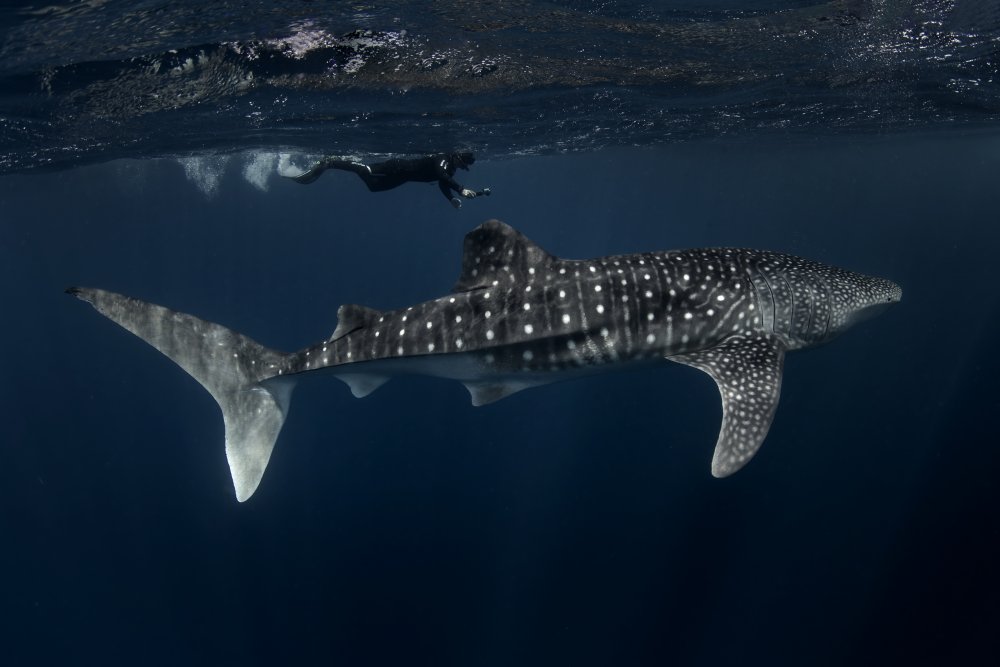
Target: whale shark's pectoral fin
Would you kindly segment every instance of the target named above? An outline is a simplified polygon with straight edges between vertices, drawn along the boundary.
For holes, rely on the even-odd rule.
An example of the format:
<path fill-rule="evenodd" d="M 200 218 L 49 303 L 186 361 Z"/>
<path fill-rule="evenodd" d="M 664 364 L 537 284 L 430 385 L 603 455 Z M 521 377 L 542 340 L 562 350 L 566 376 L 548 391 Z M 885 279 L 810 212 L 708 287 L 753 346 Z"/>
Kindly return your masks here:
<path fill-rule="evenodd" d="M 712 462 L 712 474 L 716 477 L 725 477 L 739 470 L 757 451 L 767 434 L 778 404 L 785 351 L 785 344 L 772 334 L 735 335 L 715 347 L 690 354 L 671 356 L 667 358 L 699 369 L 707 373 L 716 381 L 722 397 L 723 418 Z"/>

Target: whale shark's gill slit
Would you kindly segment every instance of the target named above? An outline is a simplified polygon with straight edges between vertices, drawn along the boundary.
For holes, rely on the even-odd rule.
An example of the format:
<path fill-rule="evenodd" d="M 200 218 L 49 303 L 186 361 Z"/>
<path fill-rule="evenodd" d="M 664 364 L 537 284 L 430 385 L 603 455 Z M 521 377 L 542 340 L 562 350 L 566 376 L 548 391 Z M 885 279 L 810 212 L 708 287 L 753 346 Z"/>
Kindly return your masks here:
<path fill-rule="evenodd" d="M 796 307 L 795 290 L 789 282 L 785 274 L 783 272 L 778 274 L 778 277 L 784 285 L 788 295 L 789 304 L 788 309 L 789 314 L 788 319 L 788 331 L 782 332 L 783 333 L 789 334 L 795 331 L 796 315 Z"/>
<path fill-rule="evenodd" d="M 805 332 L 809 335 L 812 335 L 817 301 L 816 298 L 816 290 L 813 281 L 807 281 L 803 283 L 805 295 L 808 299 L 808 309 L 807 313 L 808 317 L 806 324 Z"/>
<path fill-rule="evenodd" d="M 763 283 L 767 290 L 767 309 L 762 308 L 762 324 L 766 324 L 766 317 L 765 312 L 770 312 L 770 329 L 771 333 L 777 333 L 776 325 L 778 320 L 778 310 L 774 292 L 763 270 L 758 269 L 758 273 Z"/>
<path fill-rule="evenodd" d="M 752 272 L 748 271 L 746 275 L 746 279 L 750 287 L 749 295 L 750 293 L 751 304 L 755 304 L 758 312 L 756 316 L 760 318 L 760 326 L 762 330 L 766 325 L 766 310 L 759 284 L 755 280 Z M 752 319 L 748 324 L 752 325 Z"/>
<path fill-rule="evenodd" d="M 829 335 L 833 314 L 833 308 L 830 306 L 832 293 L 832 288 L 827 278 L 823 276 L 820 281 L 824 289 L 824 294 L 826 306 L 826 319 L 821 339 L 825 339 Z"/>

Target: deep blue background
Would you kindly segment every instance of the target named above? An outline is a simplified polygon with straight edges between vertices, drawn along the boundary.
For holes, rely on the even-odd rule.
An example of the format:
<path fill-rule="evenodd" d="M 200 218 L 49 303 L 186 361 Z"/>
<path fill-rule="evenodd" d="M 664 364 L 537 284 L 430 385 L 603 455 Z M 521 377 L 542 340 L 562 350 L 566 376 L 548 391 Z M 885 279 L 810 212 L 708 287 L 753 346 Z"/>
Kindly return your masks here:
<path fill-rule="evenodd" d="M 715 664 L 968 664 L 995 654 L 1000 605 L 996 416 L 1000 407 L 997 360 L 1000 137 L 942 135 L 785 146 L 776 143 L 714 144 L 478 163 L 464 181 L 496 192 L 454 212 L 430 184 L 372 195 L 350 174 L 331 173 L 309 188 L 274 179 L 265 193 L 248 185 L 233 161 L 214 198 L 206 198 L 173 162 L 121 162 L 47 175 L 0 178 L 0 279 L 5 288 L 0 343 L 0 514 L 4 664 L 302 664 L 386 665 Z M 490 216 L 507 221 L 556 254 L 571 257 L 709 245 L 741 245 L 786 251 L 897 280 L 904 302 L 825 347 L 789 356 L 777 418 L 759 455 L 735 477 L 715 481 L 708 470 L 721 412 L 710 378 L 683 366 L 609 375 L 527 391 L 488 407 L 472 408 L 460 384 L 401 377 L 362 401 L 333 379 L 302 382 L 262 486 L 248 503 L 236 504 L 225 464 L 221 418 L 210 396 L 169 361 L 61 291 L 74 283 L 113 289 L 223 323 L 278 349 L 296 349 L 331 333 L 341 302 L 392 308 L 447 293 L 458 274 L 462 234 Z"/>

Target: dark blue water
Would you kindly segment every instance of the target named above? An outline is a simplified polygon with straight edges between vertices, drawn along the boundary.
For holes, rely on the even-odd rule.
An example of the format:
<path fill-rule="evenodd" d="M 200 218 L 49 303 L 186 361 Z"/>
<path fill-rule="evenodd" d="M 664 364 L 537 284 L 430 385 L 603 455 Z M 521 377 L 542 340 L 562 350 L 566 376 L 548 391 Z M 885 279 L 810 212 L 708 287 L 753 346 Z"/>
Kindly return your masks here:
<path fill-rule="evenodd" d="M 289 97 L 285 109 L 312 105 L 309 118 L 270 109 L 256 131 L 239 124 L 241 98 L 213 94 L 187 107 L 133 115 L 111 124 L 98 113 L 73 126 L 62 114 L 88 90 L 80 63 L 104 62 L 115 81 L 128 59 L 190 45 L 270 39 L 294 20 L 334 24 L 345 35 L 343 15 L 320 16 L 312 3 L 211 4 L 198 21 L 176 7 L 141 2 L 129 24 L 123 2 L 53 8 L 34 18 L 6 9 L 1 115 L 6 176 L 0 177 L 0 280 L 6 288 L 0 330 L 0 572 L 0 633 L 3 664 L 663 665 L 985 664 L 993 658 L 1000 613 L 997 362 L 1000 137 L 988 55 L 950 60 L 891 58 L 864 98 L 860 79 L 832 78 L 839 67 L 794 50 L 824 43 L 824 32 L 789 47 L 788 57 L 827 83 L 781 86 L 790 106 L 760 106 L 779 89 L 734 84 L 715 89 L 616 78 L 593 88 L 554 84 L 466 92 L 434 78 L 406 113 L 342 123 L 322 109 L 384 104 L 390 94 L 358 85 Z M 294 350 L 331 333 L 340 303 L 392 308 L 445 294 L 458 276 L 462 235 L 490 216 L 502 219 L 566 258 L 719 244 L 780 250 L 894 280 L 903 287 L 903 302 L 823 348 L 789 354 L 776 420 L 761 450 L 745 469 L 724 481 L 711 478 L 709 464 L 721 416 L 717 389 L 706 375 L 682 366 L 600 376 L 526 391 L 477 409 L 459 384 L 425 378 L 397 378 L 361 401 L 331 377 L 301 383 L 261 487 L 246 504 L 235 502 L 224 455 L 221 416 L 210 396 L 166 358 L 61 291 L 77 283 L 116 290 L 223 323 L 277 349 Z M 279 152 L 401 153 L 441 144 L 474 146 L 482 157 L 461 180 L 494 192 L 453 211 L 432 185 L 412 184 L 374 196 L 351 174 L 331 173 L 307 188 L 278 177 Z M 490 41 L 522 45 L 522 64 L 591 34 L 589 21 L 708 26 L 737 19 L 778 21 L 775 2 L 741 10 L 718 3 L 665 12 L 632 4 L 579 3 L 571 21 L 555 7 L 521 4 L 490 16 L 531 15 L 532 21 L 483 27 Z M 916 15 L 965 24 L 970 57 L 995 47 L 995 36 L 968 5 L 850 3 L 828 29 L 838 34 Z M 484 43 L 448 21 L 490 14 L 483 3 L 408 6 L 400 15 L 411 40 Z M 959 67 L 982 74 L 981 83 L 937 106 L 927 83 Z M 14 83 L 76 66 L 66 93 L 42 100 Z M 357 28 L 391 31 L 393 12 L 373 9 L 354 19 Z M 679 137 L 646 112 L 686 106 Z M 63 52 L 18 35 L 42 19 Z M 767 39 L 744 70 L 766 71 L 775 40 Z M 746 93 L 736 126 L 713 125 Z M 813 116 L 801 113 L 808 90 L 823 90 Z M 830 13 L 805 3 L 781 3 L 780 9 Z M 65 140 L 86 125 L 96 142 Z M 621 56 L 622 73 L 643 68 Z M 573 96 L 596 101 L 572 111 Z M 97 41 L 80 20 L 109 36 Z"/>

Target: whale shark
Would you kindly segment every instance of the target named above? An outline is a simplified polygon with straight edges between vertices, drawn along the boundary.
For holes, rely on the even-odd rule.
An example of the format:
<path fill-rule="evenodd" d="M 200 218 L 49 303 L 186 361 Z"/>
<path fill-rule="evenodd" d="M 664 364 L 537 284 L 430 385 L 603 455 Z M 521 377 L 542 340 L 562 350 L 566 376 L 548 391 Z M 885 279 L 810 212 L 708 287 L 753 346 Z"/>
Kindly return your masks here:
<path fill-rule="evenodd" d="M 777 252 L 732 248 L 693 249 L 609 256 L 586 260 L 559 259 L 502 221 L 489 220 L 465 235 L 460 277 L 450 294 L 401 309 L 382 311 L 358 305 L 341 305 L 333 334 L 295 353 L 276 351 L 219 324 L 116 293 L 75 286 L 67 290 L 174 361 L 212 394 L 223 412 L 226 454 L 238 502 L 246 501 L 258 487 L 288 412 L 293 388 L 300 377 L 327 372 L 347 384 L 355 397 L 367 396 L 396 374 L 418 374 L 454 379 L 466 385 L 475 406 L 491 403 L 524 389 L 617 368 L 677 362 L 702 370 L 714 379 L 722 397 L 723 417 L 711 464 L 712 475 L 725 478 L 745 465 L 764 441 L 778 405 L 785 352 L 819 345 L 901 299 L 901 288 L 893 282 Z"/>

